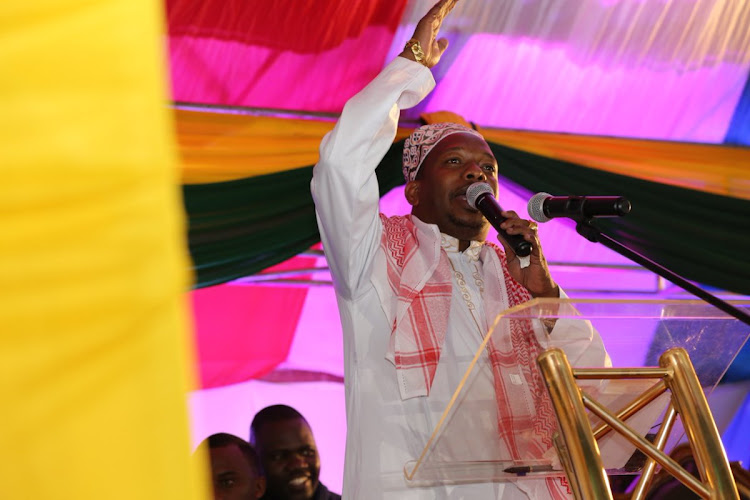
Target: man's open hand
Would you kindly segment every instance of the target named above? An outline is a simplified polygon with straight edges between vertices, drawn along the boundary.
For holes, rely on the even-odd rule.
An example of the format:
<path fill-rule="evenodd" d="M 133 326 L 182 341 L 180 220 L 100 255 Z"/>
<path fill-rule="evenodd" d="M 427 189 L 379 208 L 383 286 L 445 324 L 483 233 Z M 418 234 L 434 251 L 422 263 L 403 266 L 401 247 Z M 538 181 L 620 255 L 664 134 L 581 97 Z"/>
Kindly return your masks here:
<path fill-rule="evenodd" d="M 428 67 L 433 67 L 439 60 L 448 45 L 447 39 L 437 39 L 438 34 L 443 21 L 459 0 L 441 0 L 435 4 L 417 24 L 412 39 L 418 40 L 425 55 L 423 63 Z M 413 53 L 410 49 L 406 49 L 399 55 L 411 60 L 416 60 Z"/>

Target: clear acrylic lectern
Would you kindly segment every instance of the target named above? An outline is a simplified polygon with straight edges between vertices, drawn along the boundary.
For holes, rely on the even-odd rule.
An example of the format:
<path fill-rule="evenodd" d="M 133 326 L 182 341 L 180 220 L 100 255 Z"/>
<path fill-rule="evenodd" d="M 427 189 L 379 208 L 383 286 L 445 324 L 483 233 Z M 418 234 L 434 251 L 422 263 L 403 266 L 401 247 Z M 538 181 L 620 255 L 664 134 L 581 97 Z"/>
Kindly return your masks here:
<path fill-rule="evenodd" d="M 651 440 L 660 435 L 662 449 L 671 449 L 683 435 L 670 398 L 673 387 L 657 379 L 666 372 L 660 366 L 661 353 L 676 348 L 682 348 L 692 363 L 699 386 L 708 393 L 714 388 L 750 335 L 750 326 L 699 300 L 636 300 L 536 299 L 503 312 L 497 319 L 471 361 L 467 362 L 463 379 L 450 400 L 444 401 L 444 410 L 421 454 L 403 465 L 407 481 L 456 483 L 467 482 L 514 481 L 565 475 L 570 462 L 569 451 L 559 425 L 559 415 L 553 416 L 552 429 L 526 428 L 510 440 L 535 439 L 549 447 L 525 452 L 502 435 L 503 417 L 499 405 L 506 404 L 497 393 L 497 381 L 488 352 L 493 336 L 508 335 L 521 324 L 538 341 L 542 351 L 563 352 L 574 371 L 580 369 L 584 376 L 576 376 L 580 394 L 597 402 L 624 421 L 634 432 Z M 632 459 L 637 448 L 633 441 L 616 432 L 589 410 L 585 416 L 594 435 L 603 470 L 608 474 L 632 474 L 641 470 L 643 463 L 634 464 Z M 600 335 L 611 361 L 595 366 L 587 365 L 587 342 Z M 555 411 L 548 392 L 542 401 L 529 401 L 518 397 L 510 404 L 526 406 L 532 413 Z M 670 437 L 659 431 L 664 420 L 674 427 Z M 623 376 L 597 377 L 604 368 L 611 369 Z M 750 309 L 750 302 L 732 302 L 736 307 Z M 701 417 L 713 422 L 710 413 Z M 534 423 L 544 421 L 534 414 Z M 540 370 L 538 376 L 549 386 Z M 516 382 L 511 373 L 509 384 Z M 556 411 L 568 411 L 564 405 Z M 574 485 L 577 478 L 569 478 Z"/>

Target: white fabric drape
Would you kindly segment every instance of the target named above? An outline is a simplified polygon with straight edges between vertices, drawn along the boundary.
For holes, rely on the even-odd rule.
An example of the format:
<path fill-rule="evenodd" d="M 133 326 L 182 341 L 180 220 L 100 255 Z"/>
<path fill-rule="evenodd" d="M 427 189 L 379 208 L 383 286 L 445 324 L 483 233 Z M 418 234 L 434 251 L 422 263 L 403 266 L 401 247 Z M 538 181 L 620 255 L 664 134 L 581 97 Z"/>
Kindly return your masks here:
<path fill-rule="evenodd" d="M 442 34 L 452 42 L 443 62 L 435 68 L 438 85 L 430 100 L 415 112 L 448 109 L 482 125 L 513 128 L 701 142 L 722 142 L 750 69 L 750 2 L 718 0 L 510 0 L 501 2 L 473 0 L 459 3 L 443 25 Z M 397 54 L 433 0 L 412 0 L 408 6 L 389 55 Z"/>

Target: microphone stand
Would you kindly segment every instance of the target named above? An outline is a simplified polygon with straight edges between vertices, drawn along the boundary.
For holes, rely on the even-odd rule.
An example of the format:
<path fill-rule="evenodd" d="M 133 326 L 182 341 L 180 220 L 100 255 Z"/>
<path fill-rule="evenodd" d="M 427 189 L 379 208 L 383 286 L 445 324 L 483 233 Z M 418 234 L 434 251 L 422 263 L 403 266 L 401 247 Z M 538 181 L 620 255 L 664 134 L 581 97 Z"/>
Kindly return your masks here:
<path fill-rule="evenodd" d="M 622 244 L 605 234 L 592 223 L 592 218 L 576 219 L 576 229 L 578 233 L 590 241 L 596 243 L 600 243 L 628 258 L 686 290 L 746 324 L 750 326 L 750 314 L 709 293 L 659 264 Z"/>

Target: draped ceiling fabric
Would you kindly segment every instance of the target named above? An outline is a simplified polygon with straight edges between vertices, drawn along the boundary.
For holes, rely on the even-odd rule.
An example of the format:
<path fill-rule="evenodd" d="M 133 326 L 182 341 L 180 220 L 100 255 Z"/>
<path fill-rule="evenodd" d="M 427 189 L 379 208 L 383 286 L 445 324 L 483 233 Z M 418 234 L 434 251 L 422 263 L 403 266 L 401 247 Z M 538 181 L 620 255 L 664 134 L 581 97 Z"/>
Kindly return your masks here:
<path fill-rule="evenodd" d="M 197 333 L 197 346 L 201 361 L 199 368 L 202 387 L 217 387 L 259 377 L 268 373 L 287 359 L 302 308 L 307 295 L 307 288 L 232 286 L 227 285 L 202 288 L 191 293 L 195 326 Z M 297 257 L 273 267 L 266 272 L 274 272 L 313 266 L 315 258 Z M 274 318 L 268 322 L 264 318 Z"/>
<path fill-rule="evenodd" d="M 750 238 L 746 231 L 737 231 L 750 216 L 750 149 L 717 145 L 668 142 L 489 129 L 481 129 L 500 161 L 501 174 L 529 190 L 568 194 L 590 192 L 623 194 L 637 207 L 628 217 L 610 224 L 608 234 L 641 250 L 644 254 L 691 279 L 743 293 L 750 293 Z M 229 115 L 176 110 L 178 137 L 183 158 L 185 201 L 190 222 L 190 243 L 199 287 L 219 284 L 261 271 L 265 273 L 310 266 L 309 257 L 269 269 L 265 268 L 304 250 L 319 240 L 309 188 L 312 166 L 282 166 L 290 154 L 301 160 L 316 158 L 317 146 L 324 133 L 332 127 L 332 122 L 298 121 L 234 114 Z M 194 292 L 203 387 L 214 387 L 265 375 L 287 356 L 296 329 L 296 316 L 305 300 L 305 289 L 220 285 Z M 409 130 L 401 128 L 395 143 L 377 170 L 382 194 L 403 183 L 400 165 L 402 142 Z M 264 155 L 252 155 L 257 147 Z"/>
<path fill-rule="evenodd" d="M 434 72 L 438 87 L 422 104 L 403 113 L 399 141 L 423 112 L 450 110 L 479 125 L 497 151 L 510 158 L 506 174 L 531 191 L 556 190 L 555 194 L 580 194 L 594 184 L 618 192 L 627 185 L 643 216 L 627 217 L 630 238 L 661 237 L 651 250 L 696 280 L 734 290 L 747 290 L 750 279 L 742 250 L 747 243 L 739 230 L 747 218 L 750 183 L 748 149 L 717 146 L 723 142 L 740 145 L 749 143 L 750 3 L 713 0 L 507 0 L 460 1 L 442 28 L 451 45 Z M 193 300 L 200 315 L 198 331 L 204 383 L 211 387 L 265 374 L 288 347 L 270 353 L 253 368 L 236 368 L 243 356 L 228 339 L 225 353 L 217 352 L 209 339 L 223 338 L 222 326 L 212 324 L 208 310 L 229 304 L 232 286 L 221 283 L 266 269 L 318 242 L 308 185 L 319 142 L 348 98 L 366 84 L 401 48 L 433 0 L 382 0 L 317 2 L 298 0 L 267 2 L 171 0 L 167 1 L 173 98 L 181 105 L 214 107 L 226 114 L 177 111 L 177 128 L 182 156 L 185 201 L 190 221 L 190 243 L 199 285 L 228 290 L 198 290 Z M 296 332 L 265 289 L 253 297 L 252 311 L 273 324 L 286 326 L 273 333 L 285 347 Z M 399 157 L 397 143 L 379 170 L 383 193 L 400 182 L 394 166 Z M 711 274 L 711 265 L 720 259 L 705 254 L 712 238 L 723 230 L 722 238 L 737 240 L 720 246 L 724 260 L 720 273 Z M 681 219 L 679 198 L 704 225 Z M 237 322 L 245 333 L 252 329 L 253 321 L 245 314 Z M 304 302 L 305 289 L 295 288 L 287 292 Z M 203 358 L 204 348 L 211 349 L 212 360 Z M 710 204 L 706 213 L 696 200 Z"/>
<path fill-rule="evenodd" d="M 649 0 L 627 1 L 584 0 L 460 2 L 445 24 L 443 32 L 452 43 L 449 63 L 438 66 L 439 86 L 414 112 L 449 109 L 480 125 L 498 127 L 702 142 L 722 142 L 747 77 L 750 60 L 750 3 L 718 0 Z M 399 34 L 406 38 L 432 0 L 411 1 Z M 390 55 L 400 50 L 395 42 Z"/>
<path fill-rule="evenodd" d="M 440 31 L 452 43 L 436 70 L 437 90 L 406 116 L 415 119 L 424 111 L 450 110 L 482 126 L 700 142 L 723 142 L 750 69 L 750 2 L 709 0 L 507 0 L 460 1 Z M 397 53 L 411 34 L 416 23 L 434 0 L 368 0 L 244 2 L 240 0 L 168 0 L 169 42 L 174 101 L 335 113 Z"/>
<path fill-rule="evenodd" d="M 244 0 L 167 0 L 170 57 L 173 79 L 173 99 L 177 101 L 312 111 L 340 111 L 347 99 L 359 90 L 381 70 L 407 0 L 308 1 L 282 0 L 251 2 Z"/>

